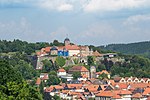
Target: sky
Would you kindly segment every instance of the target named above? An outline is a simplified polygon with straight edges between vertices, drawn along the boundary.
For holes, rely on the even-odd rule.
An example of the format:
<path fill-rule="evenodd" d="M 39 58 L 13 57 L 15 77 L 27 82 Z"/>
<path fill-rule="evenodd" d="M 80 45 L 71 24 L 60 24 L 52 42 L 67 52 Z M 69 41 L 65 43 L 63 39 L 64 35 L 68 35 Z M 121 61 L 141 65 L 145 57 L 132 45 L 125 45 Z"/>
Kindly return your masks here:
<path fill-rule="evenodd" d="M 23 40 L 30 42 L 51 42 L 56 39 L 62 42 L 66 37 L 70 37 L 71 42 L 82 45 L 103 45 L 121 43 L 128 43 L 144 41 L 150 41 L 150 0 L 0 0 L 0 39 L 3 40 L 5 39 L 8 40 L 18 39 Z"/>

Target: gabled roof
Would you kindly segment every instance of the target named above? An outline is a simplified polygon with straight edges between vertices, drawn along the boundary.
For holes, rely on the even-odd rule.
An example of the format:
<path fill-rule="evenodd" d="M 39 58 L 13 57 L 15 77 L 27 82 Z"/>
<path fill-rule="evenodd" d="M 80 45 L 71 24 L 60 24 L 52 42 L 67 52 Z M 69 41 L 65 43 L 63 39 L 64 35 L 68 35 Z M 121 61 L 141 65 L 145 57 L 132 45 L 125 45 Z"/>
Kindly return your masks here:
<path fill-rule="evenodd" d="M 150 87 L 149 87 L 145 89 L 143 93 L 143 95 L 149 95 L 150 93 Z"/>
<path fill-rule="evenodd" d="M 52 86 L 48 87 L 43 91 L 48 92 L 52 92 L 54 89 L 54 87 Z"/>
<path fill-rule="evenodd" d="M 57 71 L 60 72 L 67 72 L 62 68 L 61 68 Z"/>
<path fill-rule="evenodd" d="M 139 93 L 135 93 L 137 94 L 132 95 L 132 98 L 142 98 L 143 96 Z"/>
<path fill-rule="evenodd" d="M 68 70 L 71 72 L 78 72 L 76 71 L 81 72 L 88 72 L 87 68 L 86 68 L 83 66 L 74 66 Z"/>
<path fill-rule="evenodd" d="M 99 57 L 102 56 L 97 50 L 94 52 L 93 51 L 93 56 Z"/>
<path fill-rule="evenodd" d="M 89 92 L 94 92 L 98 91 L 99 85 L 95 85 L 91 84 L 93 85 L 89 85 L 84 88 L 89 90 Z"/>
<path fill-rule="evenodd" d="M 118 82 L 123 78 L 119 77 L 115 77 L 114 80 L 116 82 Z"/>
<path fill-rule="evenodd" d="M 100 75 L 104 73 L 105 74 L 110 74 L 105 70 L 100 71 L 102 72 L 98 72 L 95 74 Z"/>

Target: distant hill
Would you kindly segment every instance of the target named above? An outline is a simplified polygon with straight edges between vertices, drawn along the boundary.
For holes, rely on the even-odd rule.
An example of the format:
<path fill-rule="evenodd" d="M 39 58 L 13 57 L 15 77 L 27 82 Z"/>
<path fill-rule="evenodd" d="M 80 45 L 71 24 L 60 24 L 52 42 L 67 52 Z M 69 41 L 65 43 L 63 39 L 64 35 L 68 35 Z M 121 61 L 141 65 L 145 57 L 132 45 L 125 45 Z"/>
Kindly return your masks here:
<path fill-rule="evenodd" d="M 145 56 L 150 57 L 150 41 L 147 41 L 143 42 L 132 43 L 126 44 L 111 44 L 104 46 L 100 46 L 98 47 L 104 50 L 110 50 L 118 52 L 125 54 L 137 54 L 144 55 Z"/>

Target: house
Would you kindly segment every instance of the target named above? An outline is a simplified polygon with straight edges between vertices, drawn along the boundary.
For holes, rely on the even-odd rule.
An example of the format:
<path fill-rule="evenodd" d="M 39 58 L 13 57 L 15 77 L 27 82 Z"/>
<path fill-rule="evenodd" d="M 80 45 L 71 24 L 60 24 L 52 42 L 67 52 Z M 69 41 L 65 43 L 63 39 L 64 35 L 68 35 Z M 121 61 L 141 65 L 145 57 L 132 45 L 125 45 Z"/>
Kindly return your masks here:
<path fill-rule="evenodd" d="M 146 100 L 146 98 L 141 95 L 143 94 L 137 93 L 132 95 L 132 100 Z"/>
<path fill-rule="evenodd" d="M 99 100 L 131 100 L 131 95 L 132 93 L 130 91 L 126 90 L 116 90 L 112 91 L 103 91 L 97 94 L 96 93 L 96 98 L 94 99 Z"/>
<path fill-rule="evenodd" d="M 89 77 L 85 74 L 81 75 L 78 79 L 80 81 L 86 81 L 88 78 Z"/>
<path fill-rule="evenodd" d="M 61 68 L 57 71 L 57 75 L 58 77 L 61 76 L 65 76 L 67 74 L 65 70 L 62 68 Z"/>
<path fill-rule="evenodd" d="M 36 83 L 36 84 L 38 87 L 41 83 L 41 79 L 39 78 L 37 78 Z"/>
<path fill-rule="evenodd" d="M 102 72 L 98 72 L 97 71 L 96 76 L 98 79 L 99 75 L 104 74 L 102 73 L 107 74 L 107 77 L 110 78 L 110 74 L 105 70 L 100 71 Z"/>
<path fill-rule="evenodd" d="M 55 56 L 62 56 L 66 57 L 71 56 L 69 57 L 75 56 L 86 57 L 90 55 L 92 55 L 93 52 L 90 50 L 88 46 L 79 46 L 74 44 L 70 44 L 70 42 L 69 38 L 66 38 L 64 41 L 64 46 L 55 46 L 42 48 L 41 51 L 36 53 L 38 57 L 43 56 L 48 56 L 46 55 Z"/>
<path fill-rule="evenodd" d="M 41 73 L 40 75 L 40 79 L 46 82 L 49 78 L 48 75 L 48 73 Z"/>
<path fill-rule="evenodd" d="M 73 67 L 69 69 L 68 73 L 73 74 L 73 72 L 80 72 L 82 76 L 83 75 L 86 75 L 88 79 L 89 77 L 89 70 L 83 66 L 73 66 Z"/>
<path fill-rule="evenodd" d="M 104 55 L 100 54 L 97 50 L 94 52 L 93 51 L 93 56 L 98 57 L 102 57 Z"/>

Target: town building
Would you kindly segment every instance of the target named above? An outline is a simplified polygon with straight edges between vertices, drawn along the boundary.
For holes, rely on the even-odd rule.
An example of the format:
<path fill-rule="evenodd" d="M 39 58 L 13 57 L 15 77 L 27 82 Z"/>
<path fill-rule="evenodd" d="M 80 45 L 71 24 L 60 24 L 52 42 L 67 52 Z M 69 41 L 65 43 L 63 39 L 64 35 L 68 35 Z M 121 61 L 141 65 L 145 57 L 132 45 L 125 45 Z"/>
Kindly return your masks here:
<path fill-rule="evenodd" d="M 90 78 L 89 74 L 90 76 L 90 74 L 89 70 L 83 66 L 73 66 L 73 67 L 69 69 L 68 73 L 71 74 L 73 74 L 75 72 L 80 72 L 81 74 L 82 77 L 83 75 L 87 77 L 88 78 Z"/>
<path fill-rule="evenodd" d="M 92 53 L 93 51 L 88 48 L 90 47 L 86 46 L 80 46 L 73 44 L 70 43 L 70 39 L 68 38 L 67 37 L 64 41 L 64 46 L 58 46 L 46 47 L 41 49 L 40 52 L 35 53 L 38 55 L 36 56 L 48 56 L 46 55 L 55 56 L 66 56 L 64 57 L 73 56 L 77 56 L 82 57 L 92 55 Z"/>

